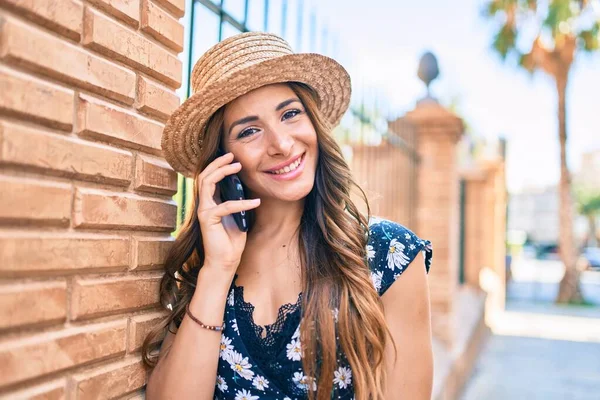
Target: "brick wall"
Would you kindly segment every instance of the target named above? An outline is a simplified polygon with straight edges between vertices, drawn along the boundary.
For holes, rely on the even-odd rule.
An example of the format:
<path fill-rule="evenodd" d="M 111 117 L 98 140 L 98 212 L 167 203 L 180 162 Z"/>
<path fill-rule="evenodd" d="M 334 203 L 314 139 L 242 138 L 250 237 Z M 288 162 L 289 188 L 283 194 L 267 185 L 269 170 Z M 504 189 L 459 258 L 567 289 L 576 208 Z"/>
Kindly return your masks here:
<path fill-rule="evenodd" d="M 164 121 L 180 102 L 174 91 L 181 85 L 182 66 L 176 55 L 182 50 L 183 28 L 177 19 L 184 14 L 184 0 L 0 0 L 0 398 L 29 398 L 70 399 L 140 397 L 145 380 L 139 349 L 145 333 L 161 314 L 157 306 L 161 262 L 173 240 L 169 233 L 175 230 L 177 175 L 161 158 L 160 141 Z"/>
<path fill-rule="evenodd" d="M 354 179 L 364 191 L 367 196 L 372 215 L 393 220 L 410 228 L 415 224 L 416 200 L 415 196 L 417 163 L 411 152 L 383 142 L 380 146 L 354 146 L 352 150 L 352 159 L 350 165 Z M 357 206 L 362 206 L 362 202 L 355 198 Z M 361 211 L 366 212 L 363 206 Z"/>

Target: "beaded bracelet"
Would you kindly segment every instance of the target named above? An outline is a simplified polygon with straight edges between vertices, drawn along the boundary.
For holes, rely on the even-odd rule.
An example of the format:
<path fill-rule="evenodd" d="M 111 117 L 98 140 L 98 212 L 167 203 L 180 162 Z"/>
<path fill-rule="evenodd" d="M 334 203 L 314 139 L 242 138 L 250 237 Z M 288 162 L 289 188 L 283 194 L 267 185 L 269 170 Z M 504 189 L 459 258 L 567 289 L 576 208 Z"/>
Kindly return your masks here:
<path fill-rule="evenodd" d="M 207 325 L 203 323 L 193 315 L 192 314 L 189 309 L 189 303 L 186 307 L 186 312 L 189 317 L 196 323 L 202 327 L 202 328 L 215 331 L 223 331 L 225 327 L 225 326 L 224 322 L 223 325 L 219 326 L 213 326 Z"/>

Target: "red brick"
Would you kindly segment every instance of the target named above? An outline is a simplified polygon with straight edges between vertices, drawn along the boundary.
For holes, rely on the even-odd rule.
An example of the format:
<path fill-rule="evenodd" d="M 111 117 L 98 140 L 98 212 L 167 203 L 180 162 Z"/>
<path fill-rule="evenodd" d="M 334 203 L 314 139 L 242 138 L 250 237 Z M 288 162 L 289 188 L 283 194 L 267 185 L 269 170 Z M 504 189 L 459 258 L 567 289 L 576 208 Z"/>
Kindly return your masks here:
<path fill-rule="evenodd" d="M 171 236 L 163 238 L 159 238 L 153 237 L 149 238 L 139 237 L 133 237 L 133 253 L 135 258 L 133 264 L 135 270 L 153 270 L 162 268 L 166 259 L 168 253 L 174 243 L 174 239 Z"/>
<path fill-rule="evenodd" d="M 5 25 L 0 24 L 2 32 L 0 47 L 0 57 L 7 62 L 73 85 L 95 92 L 128 104 L 132 104 L 135 96 L 135 73 L 100 57 L 94 55 L 82 48 L 35 28 L 10 18 L 5 18 Z"/>
<path fill-rule="evenodd" d="M 63 136 L 6 122 L 0 120 L 0 131 L 3 131 L 3 138 L 0 151 L 0 162 L 27 167 L 33 167 L 42 169 L 46 172 L 51 171 L 57 175 L 123 186 L 128 186 L 132 178 L 132 169 L 133 157 L 131 152 L 75 138 Z"/>
<path fill-rule="evenodd" d="M 160 201 L 125 193 L 116 193 L 92 189 L 76 188 L 74 211 L 74 227 L 79 228 L 104 228 L 125 229 L 129 228 L 146 229 L 154 231 L 166 231 L 171 232 L 175 229 L 176 213 L 176 204 L 172 201 Z"/>
<path fill-rule="evenodd" d="M 24 17 L 29 19 L 47 28 L 76 41 L 79 41 L 82 30 L 83 6 L 81 2 L 77 0 L 0 0 L 0 4 L 4 5 L 14 10 Z"/>
<path fill-rule="evenodd" d="M 22 225 L 34 222 L 55 225 L 68 226 L 70 218 L 72 195 L 72 189 L 71 184 L 43 182 L 24 178 L 0 177 L 0 187 L 2 187 L 2 196 L 0 196 L 0 220 L 5 220 Z"/>
<path fill-rule="evenodd" d="M 140 154 L 138 154 L 136 160 L 136 168 L 134 188 L 137 190 L 168 195 L 174 195 L 177 191 L 177 173 L 165 161 Z"/>
<path fill-rule="evenodd" d="M 107 236 L 89 238 L 81 237 L 60 236 L 55 233 L 43 235 L 35 232 L 26 235 L 16 235 L 11 232 L 0 233 L 0 254 L 2 254 L 2 263 L 0 263 L 0 276 L 16 276 L 55 272 L 66 273 L 74 273 L 89 270 L 101 272 L 122 271 L 128 269 L 130 253 L 130 239 Z"/>
<path fill-rule="evenodd" d="M 142 0 L 142 10 L 141 27 L 143 31 L 173 50 L 179 52 L 183 51 L 184 28 L 177 20 L 154 4 L 149 0 Z"/>
<path fill-rule="evenodd" d="M 77 130 L 80 136 L 119 144 L 130 148 L 143 150 L 158 155 L 162 155 L 161 138 L 164 125 L 121 108 L 116 107 L 81 94 L 79 100 Z"/>
<path fill-rule="evenodd" d="M 71 318 L 75 320 L 85 318 L 117 312 L 123 312 L 157 305 L 159 300 L 159 284 L 161 275 L 148 275 L 122 276 L 107 278 L 81 278 L 74 280 L 71 303 Z"/>
<path fill-rule="evenodd" d="M 66 319 L 66 281 L 48 281 L 46 282 L 25 283 L 19 282 L 8 282 L 0 286 L 0 329 L 16 327 L 29 324 L 53 321 L 58 321 Z"/>
<path fill-rule="evenodd" d="M 24 74 L 18 73 L 0 66 L 0 86 L 2 90 L 2 96 L 0 96 L 0 112 L 26 119 L 52 127 L 68 131 L 72 130 L 73 116 L 74 92 L 52 84 L 47 83 Z"/>
<path fill-rule="evenodd" d="M 127 351 L 131 353 L 140 349 L 148 333 L 155 327 L 165 318 L 166 314 L 165 312 L 156 312 L 154 313 L 144 314 L 135 316 L 130 319 L 128 337 Z M 158 338 L 155 343 L 158 343 L 163 338 Z"/>
<path fill-rule="evenodd" d="M 6 398 L 13 400 L 62 400 L 66 399 L 66 380 L 61 379 L 59 380 L 46 383 L 15 392 L 8 393 Z"/>
<path fill-rule="evenodd" d="M 115 17 L 134 27 L 138 27 L 140 18 L 140 0 L 88 0 L 88 2 L 93 4 Z"/>
<path fill-rule="evenodd" d="M 112 363 L 106 366 L 103 366 L 84 373 L 77 374 L 72 377 L 72 384 L 74 392 L 72 397 L 81 400 L 91 399 L 96 400 L 111 399 L 119 397 L 123 394 L 142 388 L 146 382 L 146 371 L 139 357 L 138 357 Z"/>
<path fill-rule="evenodd" d="M 174 88 L 178 88 L 181 84 L 182 70 L 182 63 L 178 58 L 158 45 L 135 32 L 122 26 L 91 9 L 87 8 L 84 14 L 84 25 L 83 44 L 109 57 L 113 57 L 160 80 Z"/>
<path fill-rule="evenodd" d="M 154 116 L 164 122 L 173 113 L 180 103 L 179 97 L 171 90 L 163 86 L 157 84 L 145 77 L 139 76 L 138 82 L 136 108 L 141 111 L 145 112 Z"/>
<path fill-rule="evenodd" d="M 185 0 L 156 0 L 156 4 L 157 3 L 161 5 L 175 16 L 175 17 L 180 18 L 184 16 L 185 11 Z"/>
<path fill-rule="evenodd" d="M 0 342 L 0 362 L 3 372 L 0 376 L 0 387 L 13 384 L 59 371 L 95 360 L 99 360 L 124 353 L 126 342 L 126 320 L 120 320 L 111 322 L 67 328 L 63 330 L 24 336 Z"/>

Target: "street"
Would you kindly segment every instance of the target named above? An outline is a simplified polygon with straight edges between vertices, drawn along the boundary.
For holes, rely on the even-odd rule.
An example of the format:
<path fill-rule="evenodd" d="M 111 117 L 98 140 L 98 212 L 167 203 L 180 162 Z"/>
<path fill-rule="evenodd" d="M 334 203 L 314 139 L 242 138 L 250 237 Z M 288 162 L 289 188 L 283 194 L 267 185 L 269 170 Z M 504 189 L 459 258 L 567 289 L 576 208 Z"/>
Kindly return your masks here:
<path fill-rule="evenodd" d="M 600 272 L 586 270 L 581 277 L 581 287 L 585 299 L 594 305 L 583 306 L 557 305 L 553 303 L 563 271 L 560 262 L 552 260 L 537 260 L 529 258 L 520 258 L 513 262 L 512 281 L 508 284 L 506 310 L 494 320 L 493 333 L 484 349 L 460 398 L 464 400 L 504 400 L 508 399 L 547 400 L 597 400 L 600 396 Z"/>

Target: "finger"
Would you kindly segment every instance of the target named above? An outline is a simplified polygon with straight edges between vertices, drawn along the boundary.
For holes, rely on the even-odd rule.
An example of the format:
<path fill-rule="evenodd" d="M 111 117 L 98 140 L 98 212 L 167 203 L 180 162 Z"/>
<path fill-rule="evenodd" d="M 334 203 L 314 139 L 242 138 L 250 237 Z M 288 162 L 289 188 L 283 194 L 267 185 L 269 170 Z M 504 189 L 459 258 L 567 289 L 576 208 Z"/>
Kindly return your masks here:
<path fill-rule="evenodd" d="M 212 215 L 216 217 L 222 218 L 228 215 L 233 214 L 238 212 L 247 211 L 256 208 L 260 205 L 260 199 L 249 199 L 247 200 L 233 200 L 224 202 L 220 204 L 212 210 Z"/>
<path fill-rule="evenodd" d="M 237 173 L 242 169 L 241 163 L 237 162 L 228 164 L 217 169 L 213 171 L 204 178 L 203 182 L 214 183 L 219 182 L 227 176 Z"/>
<path fill-rule="evenodd" d="M 203 208 L 206 208 L 213 204 L 216 205 L 215 198 L 216 184 L 229 175 L 237 173 L 241 170 L 241 163 L 233 163 L 221 167 L 205 177 L 202 182 L 199 195 L 199 201 Z"/>
<path fill-rule="evenodd" d="M 222 166 L 226 165 L 232 162 L 234 157 L 233 158 L 233 153 L 230 152 L 216 158 L 199 174 L 198 179 L 199 187 L 204 178 L 215 170 Z"/>

